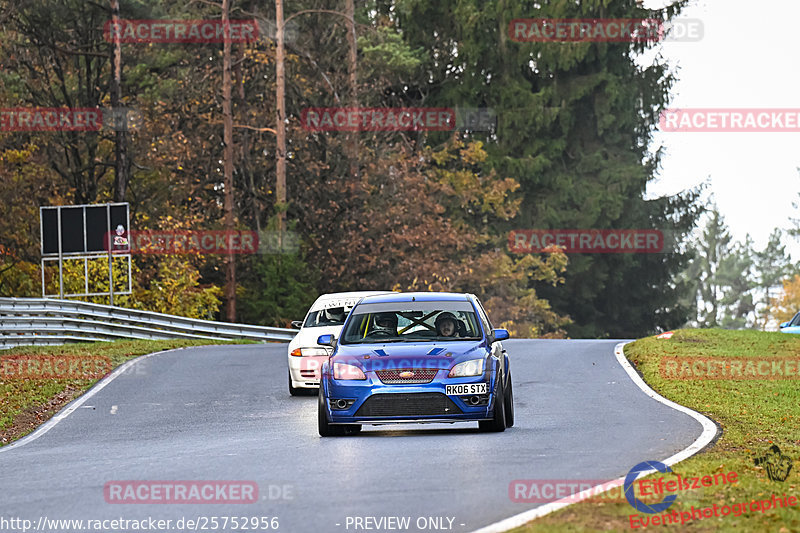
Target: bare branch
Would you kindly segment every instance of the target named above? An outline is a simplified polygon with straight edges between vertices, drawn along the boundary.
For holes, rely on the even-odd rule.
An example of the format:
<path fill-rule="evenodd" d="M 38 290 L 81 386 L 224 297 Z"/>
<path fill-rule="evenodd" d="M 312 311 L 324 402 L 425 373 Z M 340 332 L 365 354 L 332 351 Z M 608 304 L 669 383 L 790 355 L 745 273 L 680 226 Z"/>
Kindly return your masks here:
<path fill-rule="evenodd" d="M 233 127 L 237 128 L 241 128 L 255 131 L 264 132 L 269 132 L 275 134 L 277 134 L 276 130 L 272 128 L 259 128 L 247 125 L 238 124 L 234 124 Z"/>

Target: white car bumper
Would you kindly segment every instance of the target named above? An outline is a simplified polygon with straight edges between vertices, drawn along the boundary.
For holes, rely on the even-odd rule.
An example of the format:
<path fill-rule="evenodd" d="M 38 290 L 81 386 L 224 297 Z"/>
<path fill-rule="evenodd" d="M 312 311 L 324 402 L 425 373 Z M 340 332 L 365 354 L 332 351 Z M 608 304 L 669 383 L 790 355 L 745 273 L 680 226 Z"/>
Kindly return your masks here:
<path fill-rule="evenodd" d="M 320 370 L 322 362 L 328 357 L 324 356 L 308 356 L 302 357 L 288 356 L 288 360 L 289 374 L 294 388 L 318 388 L 320 379 Z"/>

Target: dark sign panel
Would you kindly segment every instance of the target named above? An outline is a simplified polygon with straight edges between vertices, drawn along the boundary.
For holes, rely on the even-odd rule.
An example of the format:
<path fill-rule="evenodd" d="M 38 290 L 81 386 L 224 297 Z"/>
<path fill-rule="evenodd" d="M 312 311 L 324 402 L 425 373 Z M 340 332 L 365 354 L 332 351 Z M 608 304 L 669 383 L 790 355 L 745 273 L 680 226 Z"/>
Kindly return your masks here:
<path fill-rule="evenodd" d="M 40 210 L 41 215 L 42 235 L 42 251 L 43 255 L 47 255 L 58 254 L 58 211 L 53 208 L 44 208 Z"/>
<path fill-rule="evenodd" d="M 63 254 L 83 254 L 104 253 L 108 251 L 108 246 L 105 241 L 107 234 L 117 231 L 125 234 L 129 231 L 128 224 L 128 204 L 101 204 L 97 205 L 41 207 L 42 238 L 42 252 L 44 256 L 59 254 L 59 215 L 61 224 L 61 250 Z"/>

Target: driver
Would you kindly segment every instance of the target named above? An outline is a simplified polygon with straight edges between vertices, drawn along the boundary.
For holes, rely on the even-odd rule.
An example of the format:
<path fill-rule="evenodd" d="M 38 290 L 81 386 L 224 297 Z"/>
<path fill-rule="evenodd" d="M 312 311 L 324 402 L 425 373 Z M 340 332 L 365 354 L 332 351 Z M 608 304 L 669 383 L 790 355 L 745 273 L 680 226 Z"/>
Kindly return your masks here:
<path fill-rule="evenodd" d="M 456 337 L 457 335 L 458 326 L 456 317 L 451 312 L 443 312 L 438 315 L 435 321 L 435 326 L 439 335 L 446 337 Z"/>
<path fill-rule="evenodd" d="M 327 321 L 336 324 L 343 324 L 345 317 L 344 308 L 340 307 L 336 307 L 334 308 L 330 308 L 326 310 Z"/>
<path fill-rule="evenodd" d="M 393 336 L 397 335 L 398 318 L 396 314 L 392 312 L 376 313 L 374 320 L 375 329 L 372 331 L 385 331 L 389 333 Z"/>

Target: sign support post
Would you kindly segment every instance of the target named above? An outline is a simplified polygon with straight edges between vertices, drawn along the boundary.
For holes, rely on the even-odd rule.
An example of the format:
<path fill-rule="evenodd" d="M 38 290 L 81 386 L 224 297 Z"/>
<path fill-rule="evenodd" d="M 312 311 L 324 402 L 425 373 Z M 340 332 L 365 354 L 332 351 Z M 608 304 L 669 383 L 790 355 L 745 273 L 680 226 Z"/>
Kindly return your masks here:
<path fill-rule="evenodd" d="M 104 236 L 104 239 L 108 239 L 108 261 L 109 283 L 109 289 L 110 305 L 114 306 L 114 291 L 113 268 L 113 249 L 111 233 L 111 214 L 110 205 L 106 204 L 107 224 L 107 230 Z"/>

